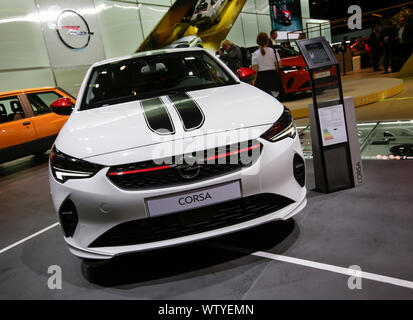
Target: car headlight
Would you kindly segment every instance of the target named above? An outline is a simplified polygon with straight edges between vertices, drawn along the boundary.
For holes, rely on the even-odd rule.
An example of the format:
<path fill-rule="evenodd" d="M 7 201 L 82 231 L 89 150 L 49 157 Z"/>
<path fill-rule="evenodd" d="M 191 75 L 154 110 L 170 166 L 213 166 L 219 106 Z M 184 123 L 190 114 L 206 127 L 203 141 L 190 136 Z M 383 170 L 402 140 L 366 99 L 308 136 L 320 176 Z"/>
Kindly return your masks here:
<path fill-rule="evenodd" d="M 99 171 L 103 168 L 103 166 L 95 164 L 79 159 L 70 156 L 65 154 L 60 151 L 54 146 L 50 153 L 50 165 L 52 173 L 55 179 L 60 182 L 63 183 L 70 179 L 80 179 L 89 178 L 95 175 Z"/>
<path fill-rule="evenodd" d="M 276 142 L 289 137 L 294 139 L 296 135 L 296 128 L 290 110 L 284 106 L 284 111 L 280 118 L 276 121 L 272 127 L 264 133 L 261 137 L 266 140 L 272 142 Z"/>

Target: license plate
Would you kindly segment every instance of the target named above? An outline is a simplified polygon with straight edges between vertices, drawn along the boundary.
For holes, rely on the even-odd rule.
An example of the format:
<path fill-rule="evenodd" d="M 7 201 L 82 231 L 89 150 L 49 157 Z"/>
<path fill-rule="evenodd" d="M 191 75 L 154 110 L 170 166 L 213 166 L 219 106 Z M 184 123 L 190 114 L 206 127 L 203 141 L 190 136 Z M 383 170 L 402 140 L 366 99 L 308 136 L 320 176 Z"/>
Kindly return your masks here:
<path fill-rule="evenodd" d="M 314 76 L 315 79 L 323 78 L 328 77 L 331 75 L 330 71 L 326 71 L 326 72 L 315 73 Z"/>
<path fill-rule="evenodd" d="M 224 184 L 177 194 L 161 197 L 146 199 L 146 205 L 148 210 L 149 216 L 154 217 L 177 212 L 186 211 L 192 209 L 203 207 L 231 200 L 242 198 L 240 181 L 230 183 Z"/>

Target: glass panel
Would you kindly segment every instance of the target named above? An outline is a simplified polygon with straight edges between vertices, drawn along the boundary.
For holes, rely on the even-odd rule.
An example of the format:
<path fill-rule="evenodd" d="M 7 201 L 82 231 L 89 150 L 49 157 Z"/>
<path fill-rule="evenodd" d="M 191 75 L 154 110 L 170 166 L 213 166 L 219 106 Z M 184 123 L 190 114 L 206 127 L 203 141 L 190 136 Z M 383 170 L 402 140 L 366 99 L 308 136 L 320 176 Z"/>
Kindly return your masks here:
<path fill-rule="evenodd" d="M 81 67 L 77 68 L 71 68 L 55 69 L 55 75 L 56 81 L 58 86 L 65 89 L 69 93 L 73 96 L 76 97 L 80 88 L 82 81 L 88 70 L 88 67 Z"/>
<path fill-rule="evenodd" d="M 44 40 L 40 26 L 40 17 L 35 5 L 35 1 L 0 0 L 0 42 L 1 46 L 0 50 L 1 54 L 0 65 L 0 69 L 6 69 L 44 67 L 49 66 L 49 59 Z M 22 88 L 22 87 L 19 85 L 13 88 Z M 2 86 L 1 91 L 5 91 Z"/>
<path fill-rule="evenodd" d="M 165 6 L 169 6 L 171 3 L 171 1 L 169 0 L 141 0 L 137 1 L 138 3 L 147 4 L 161 5 Z"/>
<path fill-rule="evenodd" d="M 1 85 L 0 92 L 17 90 L 27 88 L 51 87 L 56 85 L 53 78 L 53 74 L 51 69 L 40 69 L 38 70 L 26 70 L 20 71 L 0 72 L 0 81 Z"/>
<path fill-rule="evenodd" d="M 372 159 L 385 160 L 394 158 L 395 159 L 405 159 L 409 158 L 413 159 L 413 121 L 400 121 L 396 122 L 380 122 L 372 133 L 371 133 L 362 149 L 362 156 L 366 159 Z"/>
<path fill-rule="evenodd" d="M 257 13 L 262 14 L 269 14 L 269 1 L 267 0 L 256 0 L 256 5 Z M 268 16 L 267 18 L 270 24 L 270 17 Z M 263 17 L 258 17 L 261 18 Z"/>
<path fill-rule="evenodd" d="M 358 135 L 361 148 L 362 149 L 366 142 L 368 137 L 369 137 L 372 132 L 372 131 L 377 125 L 377 123 L 375 122 L 373 123 L 359 123 L 357 126 L 357 133 Z"/>
<path fill-rule="evenodd" d="M 256 44 L 256 39 L 258 32 L 258 27 L 257 16 L 254 14 L 241 13 L 244 33 L 245 42 L 245 46 L 248 47 L 257 45 Z"/>
<path fill-rule="evenodd" d="M 242 12 L 251 13 L 256 13 L 256 7 L 255 0 L 247 0 L 243 7 Z"/>
<path fill-rule="evenodd" d="M 271 29 L 271 23 L 270 16 L 268 15 L 257 15 L 258 21 L 258 26 L 259 32 L 264 32 L 268 34 L 269 36 Z"/>
<path fill-rule="evenodd" d="M 13 97 L 3 98 L 5 99 L 0 99 L 0 123 L 3 123 L 16 120 L 19 120 L 26 117 L 25 116 L 22 107 L 17 97 L 15 96 L 11 96 Z"/>
<path fill-rule="evenodd" d="M 297 129 L 301 142 L 305 158 L 307 159 L 311 159 L 312 157 L 312 152 L 311 135 L 310 126 L 305 126 L 307 127 L 297 127 Z"/>
<path fill-rule="evenodd" d="M 104 5 L 105 10 L 99 11 L 98 15 L 106 56 L 108 58 L 126 55 L 135 52 L 143 41 L 143 33 L 141 29 L 141 24 L 138 7 L 136 2 L 132 3 L 118 2 L 104 0 L 95 0 L 96 6 Z"/>
<path fill-rule="evenodd" d="M 319 108 L 322 104 L 322 103 L 327 101 L 336 99 L 340 97 L 338 75 L 336 66 L 330 66 L 328 67 L 320 68 L 316 70 L 313 70 L 313 76 L 315 89 L 315 93 L 317 101 Z"/>
<path fill-rule="evenodd" d="M 142 20 L 142 22 L 144 37 L 148 36 L 163 17 L 165 14 L 169 9 L 169 7 L 156 6 L 146 5 L 142 5 L 138 8 L 140 8 L 140 16 Z"/>
<path fill-rule="evenodd" d="M 200 51 L 184 51 L 186 52 L 160 54 L 158 55 L 144 56 L 108 64 L 94 68 L 87 87 L 87 91 L 82 105 L 82 109 L 96 108 L 101 106 L 154 97 L 178 91 L 185 92 L 227 85 L 236 83 L 234 79 L 211 57 L 207 53 Z"/>
<path fill-rule="evenodd" d="M 61 96 L 54 92 L 45 92 L 43 93 L 36 93 L 28 94 L 27 96 L 30 102 L 35 115 L 39 115 L 51 112 L 50 105 L 55 101 L 61 97 Z"/>
<path fill-rule="evenodd" d="M 230 40 L 237 45 L 241 47 L 245 46 L 245 43 L 243 31 L 242 19 L 241 16 L 238 16 L 237 20 L 236 20 L 231 29 L 227 37 Z"/>
<path fill-rule="evenodd" d="M 361 155 L 363 160 L 413 160 L 413 120 L 409 121 L 383 122 L 361 123 L 357 124 L 357 128 L 361 149 Z M 312 158 L 312 151 L 310 126 L 305 127 L 297 127 L 302 145 L 305 158 L 310 159 Z"/>

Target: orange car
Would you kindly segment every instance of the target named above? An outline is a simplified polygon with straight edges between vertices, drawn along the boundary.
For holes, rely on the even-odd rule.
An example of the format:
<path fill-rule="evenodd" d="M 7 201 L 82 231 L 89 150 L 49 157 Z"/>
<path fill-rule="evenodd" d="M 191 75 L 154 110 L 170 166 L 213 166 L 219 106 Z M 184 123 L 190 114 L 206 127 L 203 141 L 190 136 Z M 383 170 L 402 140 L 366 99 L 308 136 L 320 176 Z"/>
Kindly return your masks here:
<path fill-rule="evenodd" d="M 2 163 L 33 154 L 39 154 L 43 153 L 51 147 L 58 133 L 69 116 L 59 116 L 51 111 L 50 106 L 54 101 L 62 97 L 68 97 L 75 105 L 76 99 L 63 90 L 59 88 L 48 87 L 48 88 L 27 89 L 0 93 L 0 163 Z"/>

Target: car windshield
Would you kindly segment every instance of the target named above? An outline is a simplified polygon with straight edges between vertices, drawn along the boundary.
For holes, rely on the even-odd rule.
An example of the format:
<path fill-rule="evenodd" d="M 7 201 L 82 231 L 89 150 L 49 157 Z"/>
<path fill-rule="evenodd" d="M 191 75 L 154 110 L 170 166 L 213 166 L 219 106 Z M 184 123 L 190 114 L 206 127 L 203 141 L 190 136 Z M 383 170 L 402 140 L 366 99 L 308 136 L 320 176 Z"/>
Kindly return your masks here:
<path fill-rule="evenodd" d="M 234 84 L 238 82 L 208 54 L 202 51 L 186 51 L 149 55 L 111 63 L 94 68 L 88 82 L 80 110 L 84 110 L 130 101 L 149 98 L 168 94 L 172 92 L 185 92 Z"/>

